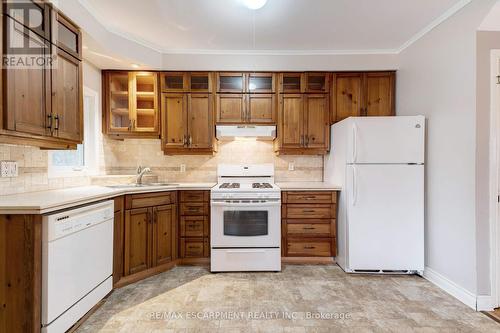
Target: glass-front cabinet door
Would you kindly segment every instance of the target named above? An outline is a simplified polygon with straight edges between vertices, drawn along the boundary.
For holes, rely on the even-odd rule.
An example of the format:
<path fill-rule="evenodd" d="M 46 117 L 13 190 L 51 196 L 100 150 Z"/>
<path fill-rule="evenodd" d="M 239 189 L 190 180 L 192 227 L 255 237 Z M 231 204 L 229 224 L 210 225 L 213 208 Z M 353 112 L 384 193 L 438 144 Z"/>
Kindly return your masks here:
<path fill-rule="evenodd" d="M 158 129 L 158 96 L 156 88 L 157 84 L 157 74 L 150 72 L 138 72 L 133 74 L 132 82 L 135 95 L 134 115 L 133 124 L 133 130 L 141 132 L 156 132 Z"/>
<path fill-rule="evenodd" d="M 161 72 L 161 86 L 162 92 L 181 92 L 188 91 L 189 81 L 187 72 Z"/>
<path fill-rule="evenodd" d="M 234 92 L 238 93 L 244 92 L 245 88 L 245 73 L 227 72 L 225 73 L 217 73 L 217 92 Z"/>
<path fill-rule="evenodd" d="M 189 90 L 192 92 L 210 92 L 212 88 L 212 73 L 206 72 L 191 72 L 189 76 Z"/>
<path fill-rule="evenodd" d="M 128 131 L 132 126 L 130 115 L 129 90 L 129 74 L 126 72 L 111 72 L 108 76 L 109 105 L 108 126 L 110 131 Z"/>
<path fill-rule="evenodd" d="M 329 91 L 329 73 L 324 73 L 312 72 L 310 73 L 306 73 L 306 88 L 307 92 L 314 93 L 324 93 Z"/>
<path fill-rule="evenodd" d="M 253 93 L 271 93 L 275 91 L 275 74 L 271 73 L 248 73 L 247 76 L 247 88 L 248 92 Z"/>
<path fill-rule="evenodd" d="M 300 93 L 304 91 L 305 84 L 303 83 L 304 79 L 304 73 L 280 73 L 280 93 Z"/>

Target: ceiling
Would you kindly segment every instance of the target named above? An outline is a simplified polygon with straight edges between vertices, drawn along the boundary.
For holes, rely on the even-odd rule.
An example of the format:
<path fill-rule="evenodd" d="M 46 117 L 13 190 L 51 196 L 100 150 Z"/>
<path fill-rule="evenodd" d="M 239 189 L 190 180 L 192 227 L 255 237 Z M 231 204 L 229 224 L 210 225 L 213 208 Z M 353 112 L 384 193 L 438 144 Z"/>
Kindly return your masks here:
<path fill-rule="evenodd" d="M 269 0 L 263 8 L 255 11 L 244 7 L 239 0 L 78 0 L 109 31 L 163 53 L 259 52 L 322 53 L 341 53 L 396 52 L 436 22 L 470 1 L 462 0 Z"/>

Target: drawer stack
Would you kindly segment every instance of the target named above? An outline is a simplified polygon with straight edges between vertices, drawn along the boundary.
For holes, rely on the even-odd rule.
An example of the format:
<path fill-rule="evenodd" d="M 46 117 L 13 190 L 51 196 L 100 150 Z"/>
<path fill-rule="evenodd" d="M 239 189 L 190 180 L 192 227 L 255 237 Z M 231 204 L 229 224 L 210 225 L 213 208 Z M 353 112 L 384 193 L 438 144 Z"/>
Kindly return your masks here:
<path fill-rule="evenodd" d="M 282 255 L 286 257 L 334 257 L 336 254 L 336 213 L 337 191 L 319 191 L 315 192 L 309 191 L 283 191 L 282 196 Z"/>
<path fill-rule="evenodd" d="M 180 195 L 179 213 L 180 217 L 179 233 L 180 237 L 180 258 L 205 258 L 209 257 L 209 209 L 210 191 L 179 191 Z"/>

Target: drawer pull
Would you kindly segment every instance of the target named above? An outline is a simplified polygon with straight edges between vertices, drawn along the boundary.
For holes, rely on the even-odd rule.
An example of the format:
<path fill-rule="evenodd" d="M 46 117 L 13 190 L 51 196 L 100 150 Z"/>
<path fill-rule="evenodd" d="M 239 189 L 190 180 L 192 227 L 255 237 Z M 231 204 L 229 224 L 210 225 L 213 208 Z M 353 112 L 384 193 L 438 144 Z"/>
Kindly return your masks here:
<path fill-rule="evenodd" d="M 314 230 L 317 228 L 313 227 L 303 227 L 303 230 Z"/>
<path fill-rule="evenodd" d="M 307 200 L 311 200 L 317 198 L 314 196 L 304 196 L 306 197 L 302 197 Z"/>
<path fill-rule="evenodd" d="M 198 249 L 201 247 L 197 246 L 188 246 L 188 249 Z"/>
<path fill-rule="evenodd" d="M 314 213 L 315 211 L 316 210 L 307 209 L 303 209 L 303 213 Z"/>
<path fill-rule="evenodd" d="M 315 246 L 304 246 L 304 249 L 315 249 Z"/>

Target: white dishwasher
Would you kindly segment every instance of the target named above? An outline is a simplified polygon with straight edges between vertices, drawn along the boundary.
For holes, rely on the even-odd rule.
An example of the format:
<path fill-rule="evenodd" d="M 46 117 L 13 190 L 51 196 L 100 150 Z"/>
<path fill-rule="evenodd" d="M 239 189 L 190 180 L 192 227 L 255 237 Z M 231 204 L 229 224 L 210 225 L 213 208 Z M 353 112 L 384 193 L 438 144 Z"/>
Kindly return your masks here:
<path fill-rule="evenodd" d="M 42 332 L 53 333 L 64 332 L 74 324 L 112 290 L 113 242 L 113 223 L 114 211 L 113 200 L 98 203 L 43 216 L 42 248 Z"/>

